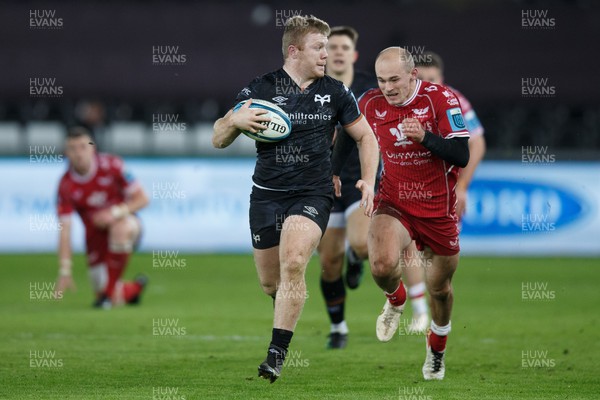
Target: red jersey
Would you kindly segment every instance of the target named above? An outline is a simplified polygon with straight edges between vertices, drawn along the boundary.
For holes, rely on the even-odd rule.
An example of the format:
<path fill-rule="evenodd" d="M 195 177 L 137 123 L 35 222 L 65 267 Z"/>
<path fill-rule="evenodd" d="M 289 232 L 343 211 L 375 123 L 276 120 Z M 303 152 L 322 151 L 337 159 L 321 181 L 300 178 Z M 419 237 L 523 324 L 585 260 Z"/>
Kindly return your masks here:
<path fill-rule="evenodd" d="M 458 175 L 459 169 L 431 153 L 428 149 L 403 135 L 401 126 L 404 118 L 415 118 L 419 120 L 424 129 L 444 138 L 469 137 L 463 118 L 459 102 L 454 93 L 444 86 L 417 80 L 415 91 L 403 104 L 395 106 L 388 103 L 380 89 L 373 89 L 365 93 L 359 100 L 359 107 L 377 137 L 383 161 L 383 170 L 378 195 L 393 205 L 400 211 L 416 217 L 439 217 L 453 215 L 456 201 L 454 190 Z"/>
<path fill-rule="evenodd" d="M 127 195 L 137 189 L 139 184 L 124 169 L 124 163 L 119 157 L 107 154 L 99 154 L 94 157 L 89 172 L 84 176 L 80 175 L 70 167 L 61 178 L 58 191 L 58 218 L 68 218 L 75 210 L 79 215 L 84 225 L 88 236 L 96 229 L 92 221 L 93 214 L 99 210 L 124 202 Z"/>

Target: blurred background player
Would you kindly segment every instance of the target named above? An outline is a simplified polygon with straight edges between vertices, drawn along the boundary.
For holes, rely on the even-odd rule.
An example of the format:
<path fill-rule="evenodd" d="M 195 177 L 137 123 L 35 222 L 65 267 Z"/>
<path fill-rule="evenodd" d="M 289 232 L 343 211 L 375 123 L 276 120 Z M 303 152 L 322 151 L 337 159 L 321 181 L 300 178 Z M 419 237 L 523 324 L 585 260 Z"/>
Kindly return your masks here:
<path fill-rule="evenodd" d="M 58 192 L 58 215 L 62 225 L 60 233 L 58 253 L 60 266 L 57 290 L 62 291 L 68 288 L 75 288 L 72 277 L 71 226 L 71 216 L 74 211 L 78 213 L 85 227 L 86 249 L 89 274 L 96 297 L 94 307 L 109 308 L 114 305 L 137 303 L 147 280 L 145 276 L 140 276 L 134 281 L 124 282 L 120 280 L 141 231 L 140 221 L 134 213 L 148 205 L 149 200 L 141 186 L 125 171 L 123 161 L 114 155 L 97 153 L 89 131 L 82 127 L 76 127 L 69 130 L 66 141 L 65 154 L 70 161 L 69 168 L 60 180 Z"/>
<path fill-rule="evenodd" d="M 279 99 L 278 104 L 291 118 L 293 132 L 285 139 L 275 143 L 256 142 L 257 157 L 250 200 L 250 225 L 256 268 L 263 291 L 274 298 L 274 317 L 272 335 L 266 358 L 258 367 L 258 375 L 273 382 L 279 377 L 288 348 L 306 299 L 305 273 L 307 264 L 325 231 L 333 202 L 333 190 L 331 168 L 331 147 L 336 125 L 340 122 L 358 143 L 363 178 L 356 183 L 362 194 L 361 204 L 365 207 L 364 212 L 370 216 L 378 157 L 377 144 L 372 131 L 360 113 L 352 92 L 338 81 L 325 75 L 325 67 L 328 54 L 326 48 L 330 29 L 327 23 L 315 17 L 294 16 L 286 21 L 282 42 L 284 63 L 282 68 L 257 78 L 239 93 L 236 102 L 253 98 L 266 100 Z M 212 143 L 217 148 L 228 147 L 244 131 L 254 132 L 267 128 L 262 124 L 268 121 L 264 110 L 250 108 L 251 101 L 247 101 L 239 110 L 230 112 L 215 122 Z M 299 162 L 278 162 L 277 154 L 284 148 L 301 150 L 303 156 Z M 286 89 L 286 96 L 282 101 L 279 91 Z"/>
<path fill-rule="evenodd" d="M 460 171 L 455 191 L 456 197 L 456 215 L 460 220 L 466 210 L 467 198 L 467 191 L 475 171 L 480 162 L 484 157 L 486 146 L 483 127 L 469 101 L 459 91 L 452 87 L 444 84 L 443 67 L 443 61 L 439 55 L 431 51 L 427 51 L 415 58 L 415 66 L 417 70 L 417 78 L 426 81 L 446 86 L 455 94 L 459 101 L 465 124 L 470 133 L 469 146 L 470 157 L 468 165 Z M 429 320 L 425 295 L 424 266 L 419 263 L 419 257 L 409 256 L 405 260 L 405 267 L 403 271 L 413 312 L 413 317 L 408 332 L 426 332 Z M 409 255 L 416 254 L 417 250 L 413 242 L 407 251 Z"/>
<path fill-rule="evenodd" d="M 368 257 L 367 248 L 368 227 L 370 220 L 359 207 L 362 195 L 354 185 L 361 177 L 360 161 L 356 144 L 353 140 L 353 146 L 345 166 L 341 171 L 334 169 L 333 174 L 341 178 L 341 197 L 335 197 L 327 228 L 318 247 L 322 269 L 320 286 L 326 305 L 331 324 L 327 347 L 332 349 L 343 348 L 347 345 L 348 328 L 344 317 L 346 292 L 342 272 L 345 252 L 347 256 L 346 285 L 351 289 L 356 289 L 359 285 L 363 274 L 364 260 Z M 327 46 L 328 55 L 326 70 L 328 75 L 344 83 L 357 96 L 377 85 L 374 75 L 353 69 L 358 56 L 356 45 L 359 36 L 356 30 L 348 26 L 332 27 Z M 338 133 L 344 129 L 338 125 Z"/>

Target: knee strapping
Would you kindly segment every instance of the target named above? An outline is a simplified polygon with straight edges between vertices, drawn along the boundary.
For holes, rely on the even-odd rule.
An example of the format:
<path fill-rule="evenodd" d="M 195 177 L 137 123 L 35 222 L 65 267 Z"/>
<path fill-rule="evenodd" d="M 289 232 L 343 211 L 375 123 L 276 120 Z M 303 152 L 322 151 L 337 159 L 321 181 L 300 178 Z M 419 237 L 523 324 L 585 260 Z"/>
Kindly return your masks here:
<path fill-rule="evenodd" d="M 133 244 L 130 240 L 125 242 L 120 243 L 110 242 L 109 245 L 109 249 L 111 252 L 118 253 L 131 253 L 133 249 Z"/>

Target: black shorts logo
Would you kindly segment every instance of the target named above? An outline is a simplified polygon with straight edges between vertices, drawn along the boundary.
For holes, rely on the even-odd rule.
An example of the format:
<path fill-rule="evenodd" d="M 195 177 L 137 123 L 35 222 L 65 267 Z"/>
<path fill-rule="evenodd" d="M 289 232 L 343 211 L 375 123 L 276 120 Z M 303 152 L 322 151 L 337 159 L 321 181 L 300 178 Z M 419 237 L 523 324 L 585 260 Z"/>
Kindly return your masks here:
<path fill-rule="evenodd" d="M 314 218 L 319 214 L 316 208 L 311 206 L 304 206 L 303 213 L 310 215 L 313 219 Z"/>

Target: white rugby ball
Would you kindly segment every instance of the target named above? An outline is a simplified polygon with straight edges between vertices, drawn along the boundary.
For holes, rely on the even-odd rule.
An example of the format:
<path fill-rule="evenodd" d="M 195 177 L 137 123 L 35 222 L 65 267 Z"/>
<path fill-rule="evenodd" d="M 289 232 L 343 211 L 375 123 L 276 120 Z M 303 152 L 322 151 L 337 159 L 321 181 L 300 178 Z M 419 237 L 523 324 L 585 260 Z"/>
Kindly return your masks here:
<path fill-rule="evenodd" d="M 277 105 L 268 101 L 257 99 L 253 99 L 250 108 L 257 108 L 267 110 L 266 116 L 272 120 L 264 123 L 269 127 L 267 129 L 254 133 L 246 131 L 242 131 L 243 134 L 257 141 L 269 143 L 283 140 L 290 135 L 292 127 L 291 121 L 286 113 Z M 238 103 L 233 110 L 235 112 L 245 104 L 249 100 L 245 100 Z"/>

